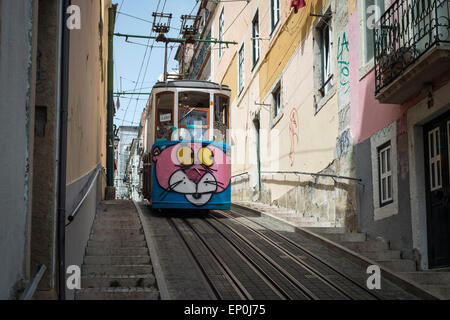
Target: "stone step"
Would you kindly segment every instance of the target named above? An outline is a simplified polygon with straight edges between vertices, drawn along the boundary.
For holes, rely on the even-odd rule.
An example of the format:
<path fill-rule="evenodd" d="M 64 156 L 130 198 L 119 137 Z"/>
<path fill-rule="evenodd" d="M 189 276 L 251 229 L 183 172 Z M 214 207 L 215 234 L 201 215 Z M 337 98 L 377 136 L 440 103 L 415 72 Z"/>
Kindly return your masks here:
<path fill-rule="evenodd" d="M 401 259 L 395 259 L 395 260 L 375 261 L 378 263 L 394 271 L 399 272 L 412 272 L 416 270 L 416 264 L 413 260 Z"/>
<path fill-rule="evenodd" d="M 366 257 L 372 260 L 377 260 L 384 261 L 388 260 L 401 259 L 401 251 L 397 250 L 384 250 L 380 251 L 363 251 L 359 252 L 361 255 Z"/>
<path fill-rule="evenodd" d="M 91 234 L 96 235 L 104 235 L 119 236 L 140 235 L 144 235 L 143 230 L 142 228 L 121 228 L 113 227 L 115 228 L 94 227 L 91 233 Z"/>
<path fill-rule="evenodd" d="M 127 221 L 139 223 L 140 221 L 138 216 L 128 216 L 110 215 L 97 215 L 95 219 L 96 223 L 98 221 L 123 221 L 123 222 Z"/>
<path fill-rule="evenodd" d="M 137 213 L 133 211 L 129 212 L 125 211 L 110 211 L 112 212 L 104 211 L 99 211 L 97 215 L 99 217 L 104 217 L 102 216 L 111 217 L 121 217 L 130 218 L 134 218 L 138 217 Z"/>
<path fill-rule="evenodd" d="M 117 232 L 121 233 L 128 232 L 138 233 L 142 233 L 143 228 L 139 225 L 123 225 L 119 224 L 111 225 L 113 224 L 108 225 L 104 224 L 94 224 L 92 230 L 94 233 L 98 232 L 102 233 L 103 232 Z"/>
<path fill-rule="evenodd" d="M 135 287 L 142 287 L 151 288 L 156 286 L 155 277 L 151 274 L 146 275 L 140 275 L 136 276 L 132 275 L 101 276 L 94 275 L 88 276 L 83 276 L 81 279 L 81 288 L 97 288 L 104 287 L 102 288 L 113 287 L 124 287 L 128 288 Z"/>
<path fill-rule="evenodd" d="M 123 234 L 117 233 L 119 234 L 107 233 L 94 233 L 96 234 L 91 234 L 90 239 L 90 240 L 99 241 L 129 241 L 141 241 L 145 240 L 145 238 L 144 234 Z"/>
<path fill-rule="evenodd" d="M 150 255 L 144 256 L 92 256 L 88 255 L 84 257 L 84 264 L 103 265 L 109 264 L 110 265 L 130 265 L 137 264 L 135 265 L 150 263 Z"/>
<path fill-rule="evenodd" d="M 82 275 L 88 276 L 89 275 L 140 275 L 151 274 L 153 269 L 151 265 L 145 264 L 147 265 L 108 265 L 82 264 Z"/>
<path fill-rule="evenodd" d="M 365 241 L 367 237 L 365 233 L 335 233 L 337 234 L 330 233 L 322 234 L 322 236 L 332 241 L 341 242 L 361 242 Z"/>
<path fill-rule="evenodd" d="M 306 227 L 308 228 L 303 228 L 314 233 L 321 234 L 341 234 L 346 232 L 345 227 Z"/>
<path fill-rule="evenodd" d="M 381 241 L 369 241 L 353 242 L 343 241 L 338 243 L 354 251 L 359 252 L 376 251 L 385 250 L 389 249 L 389 245 L 387 242 Z"/>
<path fill-rule="evenodd" d="M 139 228 L 141 225 L 139 220 L 135 219 L 122 219 L 100 218 L 94 220 L 94 228 L 109 227 L 126 228 L 130 227 Z"/>
<path fill-rule="evenodd" d="M 131 247 L 119 248 L 97 247 L 87 247 L 86 250 L 86 255 L 95 256 L 109 256 L 113 255 L 124 256 L 144 256 L 149 254 L 148 249 L 145 247 Z"/>
<path fill-rule="evenodd" d="M 78 290 L 75 294 L 77 300 L 159 300 L 159 293 L 156 289 L 152 288 L 122 288 L 90 288 Z"/>
<path fill-rule="evenodd" d="M 95 239 L 97 240 L 89 240 L 88 243 L 88 247 L 105 248 L 111 248 L 115 247 L 119 248 L 130 247 L 146 247 L 146 242 L 142 240 L 125 240 L 121 239 L 103 240 L 102 241 Z"/>
<path fill-rule="evenodd" d="M 418 283 L 426 285 L 450 285 L 450 272 L 426 271 L 422 271 L 420 272 L 411 272 L 401 273 L 401 275 Z"/>

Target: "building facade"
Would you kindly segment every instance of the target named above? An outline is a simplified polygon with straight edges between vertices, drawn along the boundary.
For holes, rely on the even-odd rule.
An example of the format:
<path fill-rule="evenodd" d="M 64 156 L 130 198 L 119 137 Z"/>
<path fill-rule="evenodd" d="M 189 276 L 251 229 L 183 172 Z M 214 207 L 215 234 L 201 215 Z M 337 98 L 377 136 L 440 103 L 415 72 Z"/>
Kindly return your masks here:
<path fill-rule="evenodd" d="M 449 175 L 449 119 L 448 114 L 450 98 L 447 85 L 449 79 L 448 52 L 450 40 L 448 35 L 450 2 L 446 1 L 433 1 L 400 0 L 396 1 L 376 1 L 375 5 L 380 9 L 381 19 L 371 28 L 372 20 L 366 19 L 375 1 L 358 1 L 353 7 L 349 20 L 351 57 L 350 62 L 351 108 L 351 120 L 356 152 L 356 174 L 366 181 L 364 191 L 360 193 L 359 201 L 360 213 L 359 226 L 361 230 L 389 240 L 393 248 L 401 250 L 404 256 L 415 260 L 419 269 L 426 269 L 450 266 Z"/>
<path fill-rule="evenodd" d="M 354 177 L 354 169 L 349 113 L 348 79 L 341 76 L 342 60 L 349 59 L 345 31 L 348 12 L 347 5 L 333 1 L 307 1 L 307 6 L 299 9 L 297 14 L 290 6 L 291 1 L 258 1 L 211 4 L 205 0 L 200 7 L 198 15 L 207 16 L 202 37 L 206 39 L 210 33 L 213 39 L 235 41 L 239 45 L 211 44 L 205 55 L 204 67 L 188 67 L 206 71 L 189 74 L 194 79 L 210 79 L 215 82 L 228 85 L 232 89 L 231 118 L 231 139 L 233 163 L 233 175 L 240 175 L 233 180 L 233 200 L 256 200 L 294 210 L 302 216 L 323 226 L 346 226 L 351 230 L 356 230 L 356 194 L 357 184 L 353 180 L 324 177 L 315 174 L 325 174 Z M 196 56 L 201 57 L 203 47 L 199 44 L 194 49 L 193 64 Z"/>
<path fill-rule="evenodd" d="M 131 155 L 133 141 L 138 138 L 138 133 L 139 127 L 135 126 L 120 126 L 117 133 L 118 139 L 118 143 L 116 151 L 116 162 L 117 170 L 115 171 L 115 175 L 116 199 L 129 199 L 131 196 L 129 192 L 128 182 L 127 167 L 128 162 Z"/>
<path fill-rule="evenodd" d="M 414 260 L 419 270 L 450 266 L 449 176 L 450 136 L 448 81 L 448 39 L 449 1 L 387 0 L 310 0 L 296 13 L 288 0 L 255 1 L 212 4 L 203 0 L 198 13 L 201 17 L 208 15 L 201 37 L 238 42 L 237 46 L 213 44 L 202 55 L 202 45 L 195 46 L 189 70 L 202 70 L 188 74 L 192 79 L 206 79 L 228 85 L 233 91 L 231 110 L 231 139 L 233 163 L 233 200 L 259 201 L 289 209 L 306 218 L 305 224 L 320 226 L 344 226 L 349 231 L 365 232 L 369 238 L 389 241 L 392 250 L 401 250 L 403 258 Z M 200 68 L 195 58 L 204 56 Z"/>

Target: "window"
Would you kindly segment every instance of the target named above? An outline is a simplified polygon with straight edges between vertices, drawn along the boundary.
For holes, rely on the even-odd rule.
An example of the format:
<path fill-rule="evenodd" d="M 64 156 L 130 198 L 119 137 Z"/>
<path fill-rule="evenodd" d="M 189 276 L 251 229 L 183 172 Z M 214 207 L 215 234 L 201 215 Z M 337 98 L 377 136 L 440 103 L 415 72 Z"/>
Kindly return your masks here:
<path fill-rule="evenodd" d="M 259 15 L 258 11 L 257 11 L 253 20 L 252 25 L 252 49 L 253 67 L 255 66 L 259 59 L 260 52 L 259 41 L 260 41 L 259 36 L 260 36 L 259 31 Z"/>
<path fill-rule="evenodd" d="M 224 39 L 224 7 L 223 7 L 219 17 L 219 41 L 223 41 Z M 219 56 L 220 58 L 223 54 L 223 48 L 224 48 L 223 44 L 220 43 L 219 46 Z"/>
<path fill-rule="evenodd" d="M 380 200 L 380 207 L 385 206 L 393 202 L 393 176 L 392 167 L 391 150 L 392 150 L 390 141 L 378 148 L 378 168 L 379 173 L 378 180 L 379 178 Z"/>
<path fill-rule="evenodd" d="M 373 59 L 374 55 L 374 28 L 377 27 L 377 24 L 382 15 L 385 11 L 385 0 L 364 0 L 363 13 L 364 36 L 365 52 L 364 56 L 365 60 L 365 63 L 367 63 Z"/>
<path fill-rule="evenodd" d="M 238 90 L 239 94 L 241 93 L 244 87 L 244 46 L 243 44 L 241 48 L 239 51 L 239 56 L 238 54 L 239 59 L 238 72 Z"/>
<path fill-rule="evenodd" d="M 173 116 L 174 96 L 174 92 L 165 92 L 159 93 L 156 97 L 156 131 L 156 140 L 171 140 L 173 128 Z"/>
<path fill-rule="evenodd" d="M 273 109 L 273 119 L 276 120 L 280 115 L 282 110 L 281 99 L 281 87 L 279 84 L 273 92 L 272 91 Z"/>
<path fill-rule="evenodd" d="M 205 136 L 209 126 L 209 113 L 210 97 L 209 93 L 197 91 L 179 92 L 178 109 L 179 116 L 178 123 L 180 135 L 180 140 L 197 140 L 195 141 L 210 140 Z"/>
<path fill-rule="evenodd" d="M 321 81 L 322 85 L 319 90 L 323 98 L 332 87 L 332 76 L 333 78 L 332 69 L 332 36 L 331 19 L 326 19 L 323 23 L 320 28 L 320 41 L 321 59 L 322 57 L 321 66 Z"/>
<path fill-rule="evenodd" d="M 442 180 L 441 149 L 440 128 L 438 127 L 428 133 L 429 145 L 429 153 L 430 187 L 431 191 L 435 191 L 442 188 Z"/>
<path fill-rule="evenodd" d="M 279 21 L 280 17 L 280 0 L 271 0 L 271 32 L 273 32 Z"/>
<path fill-rule="evenodd" d="M 226 141 L 226 131 L 228 127 L 228 113 L 229 99 L 226 95 L 214 94 L 214 126 L 215 132 L 214 141 Z M 219 135 L 220 132 L 221 138 Z"/>

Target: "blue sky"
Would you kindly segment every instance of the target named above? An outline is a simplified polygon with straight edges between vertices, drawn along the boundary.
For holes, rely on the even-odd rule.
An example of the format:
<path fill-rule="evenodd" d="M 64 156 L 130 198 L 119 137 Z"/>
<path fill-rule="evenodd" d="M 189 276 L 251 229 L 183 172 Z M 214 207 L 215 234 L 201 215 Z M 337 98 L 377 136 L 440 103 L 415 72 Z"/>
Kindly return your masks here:
<path fill-rule="evenodd" d="M 114 78 L 114 84 L 115 92 L 123 91 L 150 92 L 152 87 L 163 72 L 164 54 L 164 48 L 157 48 L 165 44 L 145 39 L 131 39 L 127 40 L 142 45 L 127 43 L 123 37 L 114 37 L 114 57 L 115 61 Z M 152 12 L 164 12 L 173 14 L 171 25 L 170 37 L 178 37 L 181 24 L 180 16 L 184 14 L 197 14 L 198 4 L 196 0 L 112 0 L 118 4 L 118 12 L 115 29 L 116 33 L 140 35 L 150 35 L 153 21 Z M 142 111 L 145 107 L 149 95 L 120 96 L 120 107 L 116 114 L 114 122 L 117 126 L 126 125 L 138 125 Z M 168 71 L 177 68 L 178 64 L 174 59 L 177 48 L 175 45 L 169 58 Z M 145 46 L 155 44 L 153 50 Z M 144 21 L 128 16 L 129 15 L 148 21 Z"/>

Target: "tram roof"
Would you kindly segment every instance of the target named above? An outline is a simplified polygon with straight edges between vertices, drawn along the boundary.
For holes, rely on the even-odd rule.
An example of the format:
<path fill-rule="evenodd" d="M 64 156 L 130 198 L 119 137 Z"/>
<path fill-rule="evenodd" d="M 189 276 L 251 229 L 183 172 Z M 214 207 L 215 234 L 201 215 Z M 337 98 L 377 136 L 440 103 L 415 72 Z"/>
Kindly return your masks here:
<path fill-rule="evenodd" d="M 203 89 L 224 90 L 231 91 L 231 89 L 226 85 L 220 85 L 220 84 L 208 81 L 190 80 L 174 80 L 176 81 L 161 82 L 157 82 L 154 86 L 154 88 L 177 88 L 175 87 L 182 88 L 192 88 Z"/>

